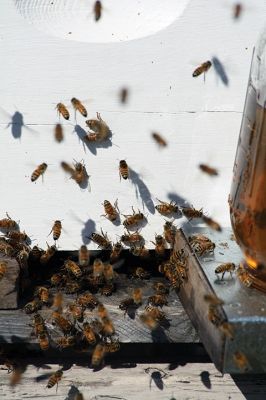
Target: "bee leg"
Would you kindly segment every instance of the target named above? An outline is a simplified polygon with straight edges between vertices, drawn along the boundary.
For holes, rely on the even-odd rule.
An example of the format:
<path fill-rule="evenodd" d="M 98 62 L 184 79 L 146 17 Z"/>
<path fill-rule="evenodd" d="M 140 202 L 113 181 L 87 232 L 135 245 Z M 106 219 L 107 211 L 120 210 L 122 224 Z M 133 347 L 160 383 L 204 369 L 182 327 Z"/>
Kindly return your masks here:
<path fill-rule="evenodd" d="M 120 211 L 118 207 L 118 199 L 116 199 L 116 201 L 114 202 L 114 206 L 117 210 L 119 214 L 120 212 Z"/>
<path fill-rule="evenodd" d="M 222 275 L 221 279 L 222 281 L 224 276 L 226 271 L 224 271 Z"/>
<path fill-rule="evenodd" d="M 233 275 L 232 271 L 230 271 L 231 279 L 233 279 Z"/>

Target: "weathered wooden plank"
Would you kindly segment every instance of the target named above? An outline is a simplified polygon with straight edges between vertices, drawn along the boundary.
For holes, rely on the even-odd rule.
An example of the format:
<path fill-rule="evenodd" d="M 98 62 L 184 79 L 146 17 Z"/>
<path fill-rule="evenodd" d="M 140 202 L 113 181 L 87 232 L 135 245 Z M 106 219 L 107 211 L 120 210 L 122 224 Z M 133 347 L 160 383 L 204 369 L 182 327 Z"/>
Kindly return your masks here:
<path fill-rule="evenodd" d="M 38 369 L 31 365 L 25 371 L 21 383 L 14 388 L 9 387 L 9 376 L 5 370 L 0 371 L 0 398 L 10 400 L 25 399 L 74 400 L 74 395 L 79 391 L 83 393 L 85 400 L 137 400 L 141 399 L 154 400 L 188 400 L 223 400 L 227 399 L 242 400 L 247 399 L 260 400 L 264 397 L 266 389 L 265 379 L 261 376 L 253 377 L 233 378 L 229 375 L 220 375 L 212 363 L 188 363 L 173 370 L 168 364 L 139 364 L 132 368 L 125 364 L 124 368 L 111 366 L 96 372 L 83 367 L 73 365 L 64 370 L 62 380 L 59 384 L 57 393 L 55 387 L 48 389 L 46 387 L 49 375 L 63 366 L 59 365 L 44 365 Z"/>
<path fill-rule="evenodd" d="M 15 258 L 11 258 L 1 255 L 0 260 L 7 263 L 7 270 L 3 277 L 0 281 L 0 309 L 16 309 L 18 306 L 18 297 L 19 281 L 18 283 L 19 275 L 19 266 Z"/>

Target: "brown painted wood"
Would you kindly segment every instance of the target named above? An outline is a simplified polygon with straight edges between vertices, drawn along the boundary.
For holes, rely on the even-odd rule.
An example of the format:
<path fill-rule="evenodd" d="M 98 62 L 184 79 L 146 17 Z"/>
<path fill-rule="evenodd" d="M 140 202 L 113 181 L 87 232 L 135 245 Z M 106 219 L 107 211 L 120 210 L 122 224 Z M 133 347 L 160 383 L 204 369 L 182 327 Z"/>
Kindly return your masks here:
<path fill-rule="evenodd" d="M 7 262 L 7 270 L 4 276 L 0 282 L 0 310 L 7 309 L 17 309 L 18 305 L 18 295 L 19 281 L 18 283 L 19 277 L 19 266 L 15 258 L 11 258 L 1 255 L 0 260 Z"/>

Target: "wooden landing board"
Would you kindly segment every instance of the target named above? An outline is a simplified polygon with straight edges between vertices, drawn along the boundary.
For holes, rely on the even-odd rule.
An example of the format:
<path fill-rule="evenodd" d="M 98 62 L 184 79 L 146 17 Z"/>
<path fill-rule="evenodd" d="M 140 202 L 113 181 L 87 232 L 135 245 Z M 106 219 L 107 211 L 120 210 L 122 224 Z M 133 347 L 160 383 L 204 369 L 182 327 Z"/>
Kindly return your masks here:
<path fill-rule="evenodd" d="M 0 261 L 7 262 L 7 270 L 0 282 L 0 309 L 16 309 L 18 306 L 18 289 L 19 281 L 18 283 L 19 277 L 19 266 L 15 258 L 9 258 L 1 255 Z M 0 326 L 1 329 L 1 323 Z"/>

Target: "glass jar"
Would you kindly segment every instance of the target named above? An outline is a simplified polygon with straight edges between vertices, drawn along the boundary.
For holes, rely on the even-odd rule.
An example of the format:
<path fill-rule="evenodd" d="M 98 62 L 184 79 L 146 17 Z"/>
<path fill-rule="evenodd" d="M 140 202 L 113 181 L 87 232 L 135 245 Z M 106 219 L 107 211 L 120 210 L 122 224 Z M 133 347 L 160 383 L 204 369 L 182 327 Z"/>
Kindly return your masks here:
<path fill-rule="evenodd" d="M 266 292 L 266 28 L 259 40 L 258 45 L 254 48 L 249 78 L 245 103 L 240 132 L 234 166 L 233 173 L 233 180 L 229 197 L 230 214 L 232 227 L 237 241 L 244 254 L 244 260 L 240 268 L 239 278 L 248 286 L 252 286 Z"/>

